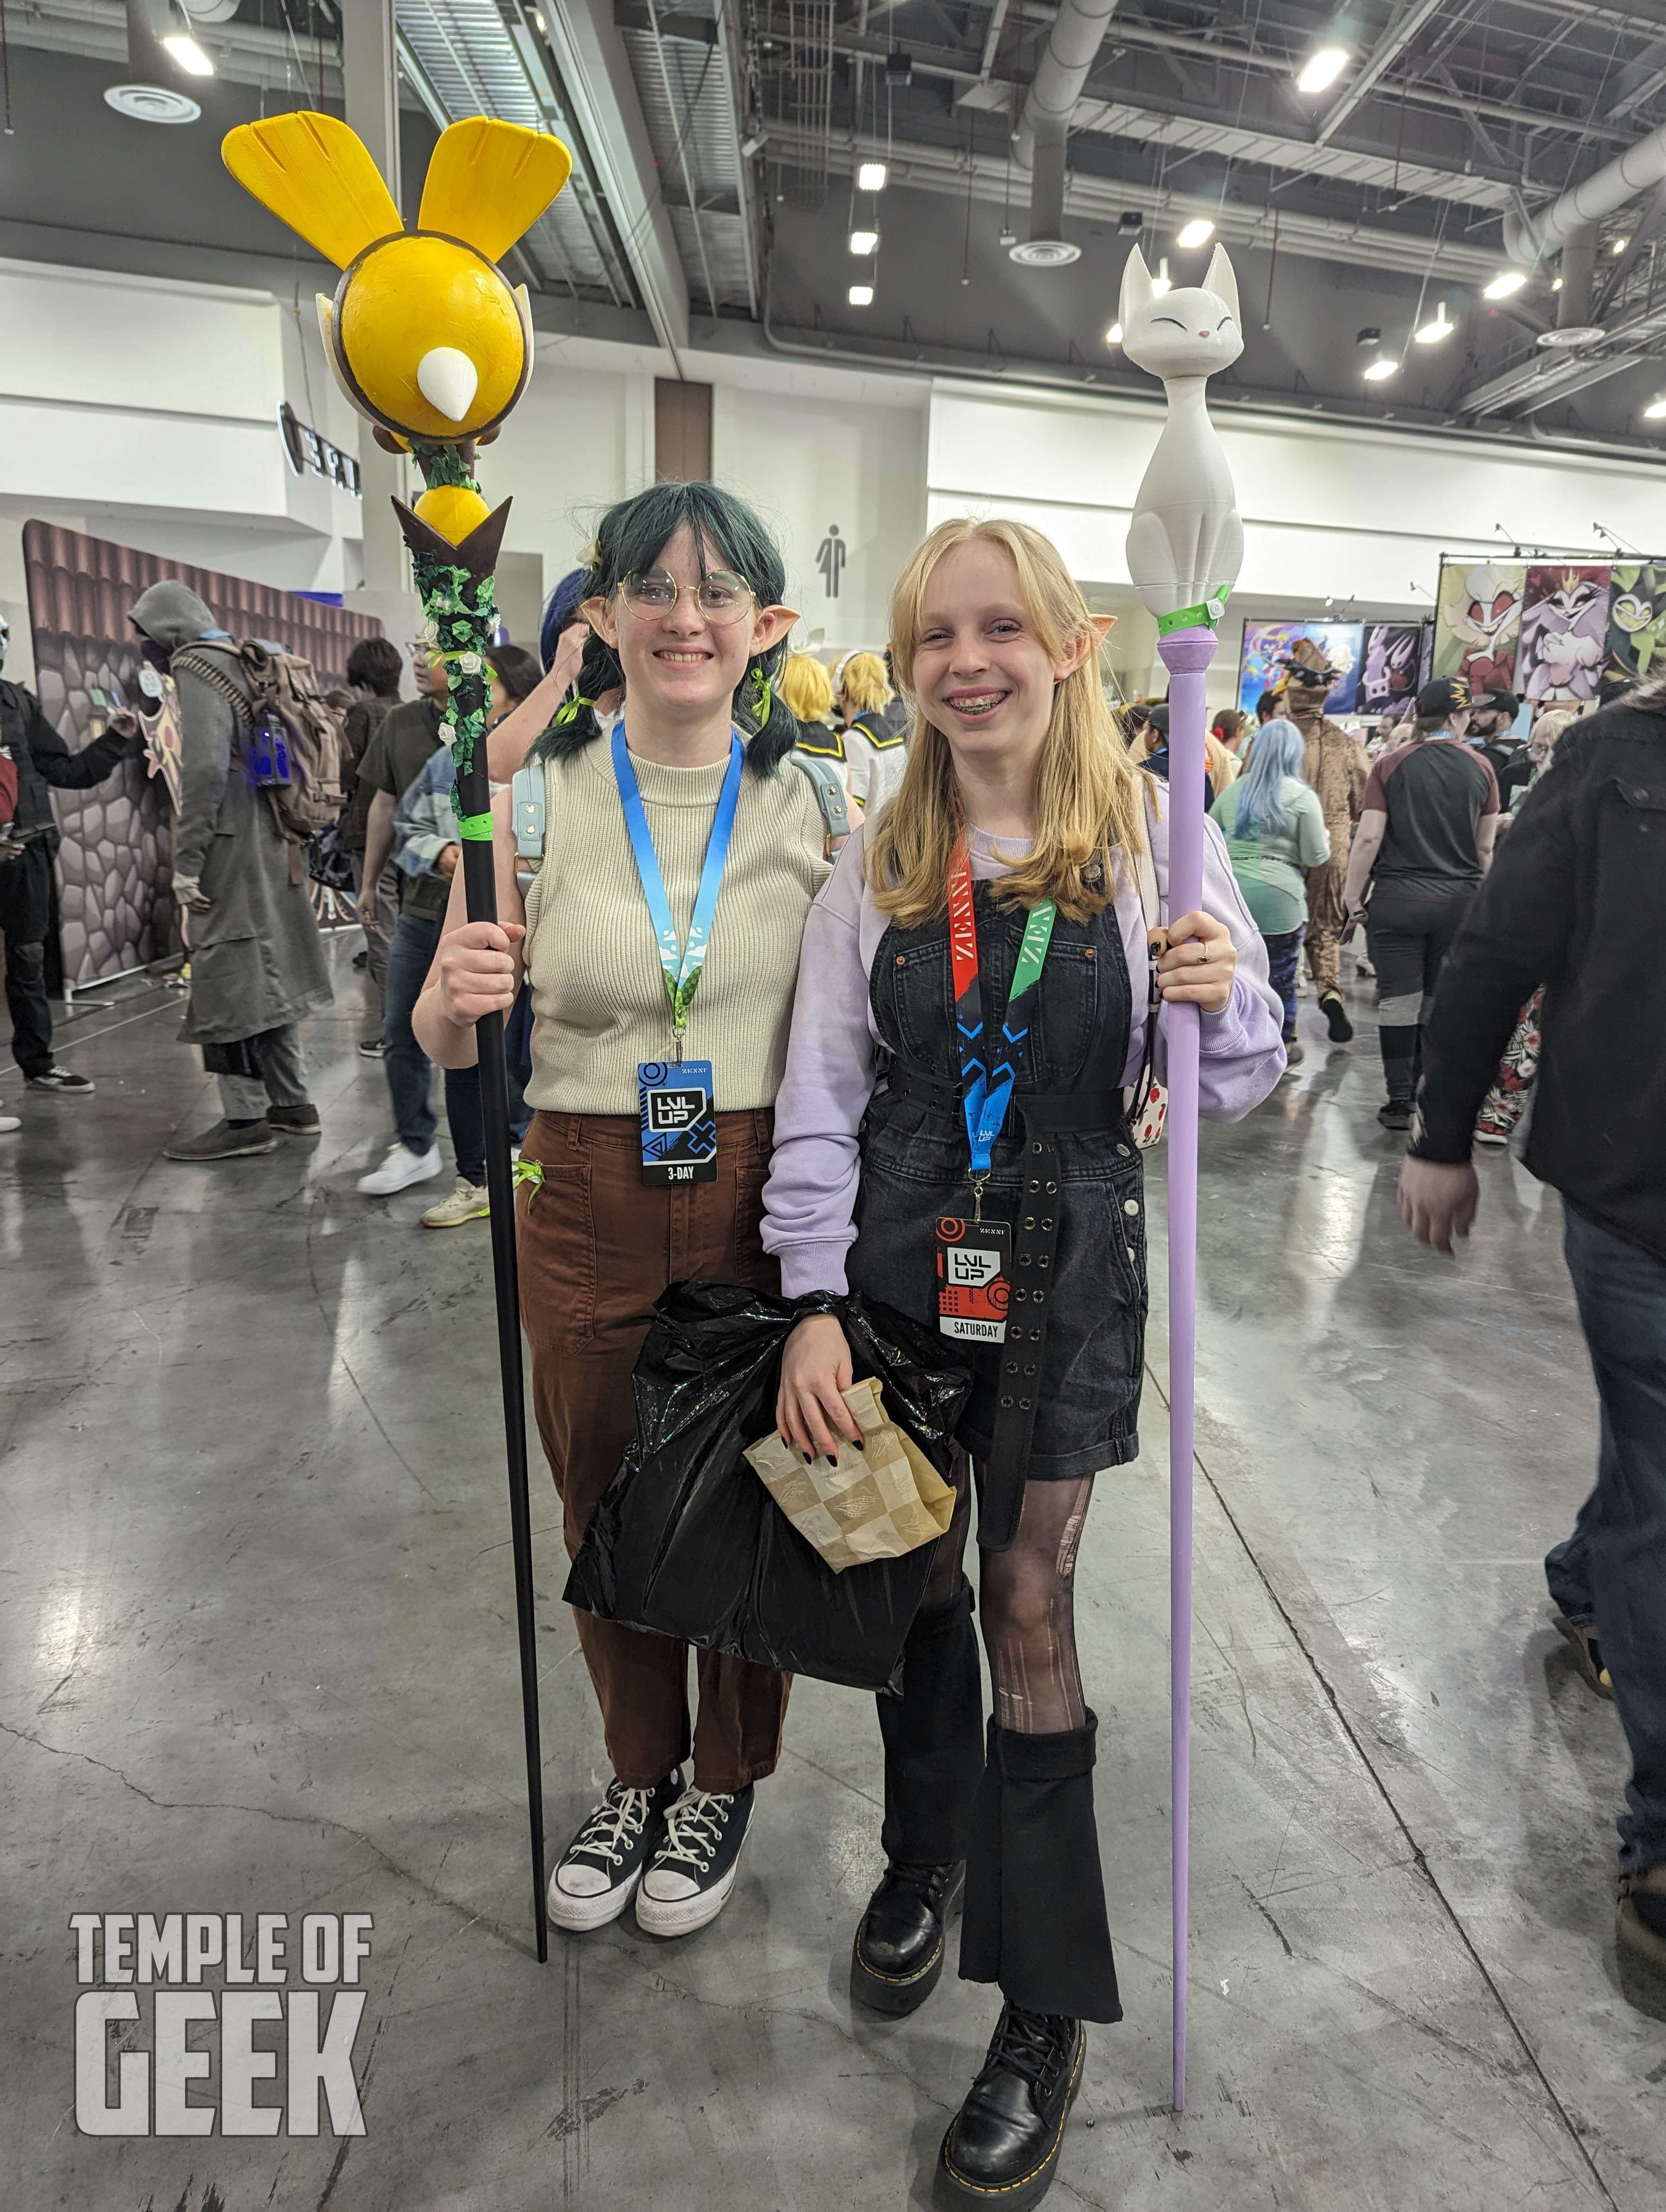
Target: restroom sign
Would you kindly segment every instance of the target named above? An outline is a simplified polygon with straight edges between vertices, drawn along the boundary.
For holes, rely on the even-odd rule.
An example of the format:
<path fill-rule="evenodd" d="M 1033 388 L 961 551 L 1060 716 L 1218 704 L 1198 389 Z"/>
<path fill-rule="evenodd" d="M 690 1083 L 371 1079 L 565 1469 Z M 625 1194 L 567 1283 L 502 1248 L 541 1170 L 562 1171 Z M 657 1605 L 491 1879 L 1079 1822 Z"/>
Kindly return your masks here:
<path fill-rule="evenodd" d="M 840 595 L 840 584 L 843 568 L 848 556 L 848 548 L 836 523 L 830 523 L 818 551 L 816 561 L 824 580 L 825 596 L 836 600 Z"/>

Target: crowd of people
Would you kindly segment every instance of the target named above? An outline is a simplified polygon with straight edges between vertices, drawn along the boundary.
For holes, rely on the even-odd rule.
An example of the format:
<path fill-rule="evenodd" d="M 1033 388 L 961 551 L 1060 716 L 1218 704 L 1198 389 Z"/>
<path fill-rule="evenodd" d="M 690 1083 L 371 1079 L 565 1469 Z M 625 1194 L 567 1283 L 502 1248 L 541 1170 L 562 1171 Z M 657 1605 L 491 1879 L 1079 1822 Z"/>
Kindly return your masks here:
<path fill-rule="evenodd" d="M 1073 1570 L 1097 1474 L 1136 1456 L 1147 1279 L 1140 1097 L 1161 1074 L 1169 1008 L 1199 1009 L 1203 1113 L 1243 1116 L 1301 1059 L 1302 956 L 1330 1046 L 1353 1039 L 1341 962 L 1362 925 L 1377 989 L 1385 1127 L 1412 1132 L 1401 1204 L 1414 1234 L 1449 1252 L 1479 1200 L 1470 1149 L 1530 1121 L 1526 1162 L 1566 1196 L 1568 1256 L 1604 1410 L 1597 1484 L 1547 1574 L 1587 1680 L 1617 1705 L 1633 1753 L 1616 1928 L 1623 1961 L 1666 1984 L 1666 1187 L 1654 1133 L 1666 1097 L 1651 921 L 1666 919 L 1657 844 L 1666 817 L 1666 683 L 1584 720 L 1548 714 L 1517 744 L 1518 701 L 1433 678 L 1408 721 L 1363 744 L 1322 711 L 1334 672 L 1306 645 L 1253 716 L 1225 711 L 1209 737 L 1202 905 L 1168 915 L 1168 706 L 1109 698 L 1097 666 L 1104 631 L 1050 541 L 1015 522 L 952 520 L 931 532 L 896 582 L 886 652 L 792 654 L 782 556 L 758 515 L 718 486 L 662 482 L 608 511 L 587 561 L 550 595 L 535 654 L 506 643 L 491 655 L 496 922 L 467 919 L 441 656 L 421 641 L 409 653 L 372 639 L 349 662 L 341 821 L 365 939 L 363 1054 L 385 1072 L 392 1139 L 357 1189 L 374 1200 L 443 1176 L 432 1073 L 441 1070 L 455 1182 L 422 1220 L 456 1227 L 489 1213 L 476 1023 L 507 1022 L 522 1304 L 538 1425 L 575 1558 L 635 1428 L 632 1375 L 659 1303 L 676 1283 L 704 1279 L 788 1302 L 775 1409 L 779 1434 L 809 1463 L 860 1443 L 847 1300 L 881 1305 L 930 1330 L 954 1314 L 951 1247 L 1000 1283 L 1002 1325 L 941 1338 L 965 1395 L 947 1474 L 953 1502 L 903 1648 L 900 1695 L 878 1698 L 886 1869 L 852 1937 L 852 1990 L 891 2016 L 926 2002 L 961 1911 L 959 1972 L 1001 1996 L 988 2057 L 942 2141 L 939 2179 L 952 2202 L 1034 2203 L 1051 2183 L 1091 2024 L 1122 2016 L 1092 1802 L 1096 1728 L 1075 1648 Z M 234 653 L 192 592 L 162 583 L 132 610 L 146 656 L 175 673 L 185 746 L 173 885 L 191 943 L 190 1039 L 219 1082 L 221 1118 L 167 1156 L 210 1164 L 317 1137 L 298 1026 L 331 992 L 295 843 L 240 763 L 251 702 Z M 575 1616 L 612 1774 L 550 1875 L 550 1916 L 580 1935 L 631 1911 L 652 1934 L 689 1935 L 723 1911 L 788 1721 L 789 1675 L 721 1650 L 699 1650 L 691 1713 L 684 1644 L 581 1610 Z M 89 788 L 138 740 L 130 717 L 71 757 L 21 692 L 1 684 L 0 810 L 25 852 L 0 864 L 15 1049 L 31 1082 L 64 1089 L 32 947 L 48 784 Z M 694 1134 L 684 1175 L 650 1141 L 653 1097 L 672 1083 Z M 979 1620 L 995 1709 L 986 1716 L 965 1553 L 976 1493 Z"/>

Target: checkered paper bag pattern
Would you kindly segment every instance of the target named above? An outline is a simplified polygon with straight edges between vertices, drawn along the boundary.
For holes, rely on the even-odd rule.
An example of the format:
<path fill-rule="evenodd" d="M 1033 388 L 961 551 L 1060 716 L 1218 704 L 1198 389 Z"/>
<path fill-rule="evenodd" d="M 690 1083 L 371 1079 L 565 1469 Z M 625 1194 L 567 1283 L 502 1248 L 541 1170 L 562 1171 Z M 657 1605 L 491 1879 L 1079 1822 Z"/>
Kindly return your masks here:
<path fill-rule="evenodd" d="M 898 1558 L 946 1532 L 953 1512 L 954 1493 L 909 1437 L 886 1419 L 879 1382 L 867 1378 L 841 1393 L 863 1433 L 862 1447 L 842 1440 L 836 1461 L 820 1456 L 810 1464 L 775 1431 L 747 1448 L 745 1455 L 796 1529 L 835 1572 L 866 1562 Z"/>

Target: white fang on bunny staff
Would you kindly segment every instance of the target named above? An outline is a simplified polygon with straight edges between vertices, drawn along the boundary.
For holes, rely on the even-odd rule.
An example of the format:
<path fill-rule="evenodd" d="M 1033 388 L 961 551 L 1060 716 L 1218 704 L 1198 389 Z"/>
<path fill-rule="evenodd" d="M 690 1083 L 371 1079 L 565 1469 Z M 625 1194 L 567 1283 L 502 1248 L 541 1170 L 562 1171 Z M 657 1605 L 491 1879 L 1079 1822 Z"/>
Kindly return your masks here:
<path fill-rule="evenodd" d="M 1122 282 L 1120 311 L 1125 357 L 1163 381 L 1168 404 L 1166 422 L 1139 489 L 1127 540 L 1128 570 L 1139 597 L 1152 614 L 1161 616 L 1222 597 L 1240 573 L 1243 532 L 1226 459 L 1207 410 L 1207 380 L 1237 361 L 1243 348 L 1236 278 L 1225 248 L 1216 246 L 1203 286 L 1158 292 L 1138 246 L 1130 252 Z"/>

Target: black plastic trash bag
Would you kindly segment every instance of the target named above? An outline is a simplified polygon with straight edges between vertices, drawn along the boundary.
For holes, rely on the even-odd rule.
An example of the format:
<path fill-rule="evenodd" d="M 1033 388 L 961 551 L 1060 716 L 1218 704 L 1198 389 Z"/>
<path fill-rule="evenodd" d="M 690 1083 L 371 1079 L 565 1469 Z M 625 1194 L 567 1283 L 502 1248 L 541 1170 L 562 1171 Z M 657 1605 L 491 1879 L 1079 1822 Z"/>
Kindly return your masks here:
<path fill-rule="evenodd" d="M 743 1452 L 774 1426 L 781 1352 L 788 1333 L 808 1312 L 835 1312 L 845 1328 L 857 1380 L 875 1376 L 884 1385 L 885 1409 L 948 1478 L 951 1440 L 971 1382 L 943 1337 L 887 1307 L 829 1296 L 789 1303 L 752 1289 L 687 1283 L 664 1293 L 634 1373 L 637 1436 L 591 1520 L 566 1585 L 566 1601 L 598 1616 L 812 1678 L 873 1692 L 899 1687 L 902 1648 L 922 1595 L 933 1547 L 834 1572 L 790 1524 Z"/>

